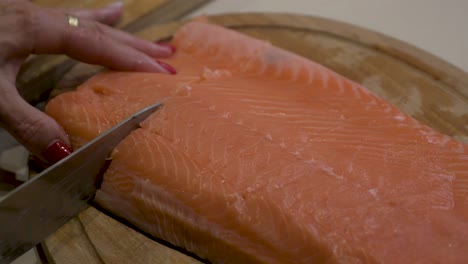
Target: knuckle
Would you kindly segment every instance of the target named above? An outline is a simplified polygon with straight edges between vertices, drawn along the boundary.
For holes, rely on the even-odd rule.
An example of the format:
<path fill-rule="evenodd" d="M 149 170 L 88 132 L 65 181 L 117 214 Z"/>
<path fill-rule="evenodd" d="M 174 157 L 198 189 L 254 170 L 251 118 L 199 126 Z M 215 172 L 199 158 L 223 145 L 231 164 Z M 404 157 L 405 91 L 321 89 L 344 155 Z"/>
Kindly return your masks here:
<path fill-rule="evenodd" d="M 38 29 L 43 20 L 43 17 L 47 15 L 47 12 L 40 8 L 36 8 L 32 6 L 28 5 L 24 5 L 21 9 L 21 18 L 20 22 L 21 28 L 26 30 L 25 32 L 27 37 L 30 38 L 32 37 L 30 36 L 37 37 L 38 33 Z"/>
<path fill-rule="evenodd" d="M 89 27 L 90 33 L 96 40 L 99 43 L 103 43 L 105 42 L 107 38 L 104 27 L 98 23 L 94 22 L 91 22 Z"/>
<path fill-rule="evenodd" d="M 18 137 L 23 144 L 27 145 L 31 145 L 34 141 L 38 139 L 42 130 L 42 129 L 46 128 L 48 123 L 46 118 L 28 119 L 30 118 L 27 119 L 22 121 L 19 125 L 15 131 L 16 136 Z"/>
<path fill-rule="evenodd" d="M 80 54 L 85 51 L 97 55 L 89 58 L 91 63 L 99 61 L 100 54 L 104 53 L 104 49 L 108 48 L 109 40 L 104 27 L 98 23 L 88 20 L 81 23 L 79 27 L 69 27 L 70 29 L 67 35 L 65 40 L 66 46 L 65 48 L 66 52 L 75 53 L 71 51 L 75 51 L 80 50 Z M 82 43 L 88 43 L 85 45 L 92 45 L 92 51 L 91 51 L 83 46 Z"/>
<path fill-rule="evenodd" d="M 14 39 L 15 46 L 25 46 L 25 44 L 30 44 L 32 39 L 36 36 L 39 14 L 41 10 L 36 8 L 32 5 L 27 2 L 21 2 L 17 1 L 19 2 L 11 3 L 1 8 L 0 15 L 2 18 L 2 23 L 0 27 L 10 33 L 10 37 Z"/>
<path fill-rule="evenodd" d="M 104 32 L 103 28 L 97 23 L 91 21 L 91 25 L 89 29 L 90 31 L 89 37 L 94 40 L 91 42 L 95 43 L 94 48 L 93 46 L 94 51 L 93 52 L 95 55 L 92 59 L 93 62 L 96 63 L 100 62 L 102 59 L 103 54 L 105 54 L 104 49 L 108 48 L 108 41 L 107 37 Z"/>
<path fill-rule="evenodd" d="M 11 4 L 8 6 L 3 10 L 2 15 L 6 15 L 14 17 L 17 27 L 28 27 L 32 25 L 33 25 L 33 20 L 35 16 L 35 10 L 29 5 L 23 2 L 17 2 L 19 3 Z"/>
<path fill-rule="evenodd" d="M 26 33 L 32 33 L 33 30 L 37 24 L 37 13 L 32 11 L 32 10 L 25 8 L 18 8 L 17 10 L 18 14 L 20 14 L 18 21 L 18 23 L 19 27 L 25 30 L 30 31 Z"/>

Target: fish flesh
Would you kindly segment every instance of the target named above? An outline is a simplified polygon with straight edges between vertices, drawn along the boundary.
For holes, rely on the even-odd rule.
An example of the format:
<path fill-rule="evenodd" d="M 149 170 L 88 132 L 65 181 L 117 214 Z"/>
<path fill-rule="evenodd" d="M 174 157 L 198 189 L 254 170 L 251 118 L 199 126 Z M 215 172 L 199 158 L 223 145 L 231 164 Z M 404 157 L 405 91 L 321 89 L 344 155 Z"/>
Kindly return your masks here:
<path fill-rule="evenodd" d="M 358 84 L 318 64 L 265 42 L 216 25 L 196 21 L 185 24 L 174 34 L 173 43 L 177 48 L 176 55 L 164 61 L 178 68 L 178 75 L 151 73 L 102 72 L 73 91 L 59 95 L 48 103 L 45 111 L 57 120 L 69 134 L 74 148 L 79 147 L 140 109 L 159 101 L 164 102 L 164 107 L 145 121 L 116 147 L 95 200 L 102 206 L 148 233 L 183 248 L 214 263 L 460 263 L 468 259 L 468 146 L 442 134 L 419 122 Z"/>

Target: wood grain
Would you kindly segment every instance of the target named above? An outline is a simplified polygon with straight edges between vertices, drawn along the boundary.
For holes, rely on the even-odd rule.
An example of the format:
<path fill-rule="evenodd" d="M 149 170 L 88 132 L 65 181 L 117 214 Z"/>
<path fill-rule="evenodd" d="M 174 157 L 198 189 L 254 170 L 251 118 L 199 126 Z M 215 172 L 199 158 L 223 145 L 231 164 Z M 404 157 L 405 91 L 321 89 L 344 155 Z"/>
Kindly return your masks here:
<path fill-rule="evenodd" d="M 457 139 L 468 143 L 468 74 L 434 56 L 402 42 L 384 35 L 346 24 L 315 17 L 281 14 L 229 14 L 207 18 L 211 22 L 231 28 L 252 36 L 269 41 L 273 44 L 289 50 L 320 63 L 357 82 L 362 84 L 377 94 L 424 123 Z M 139 251 L 138 254 L 144 254 L 167 256 L 166 260 L 148 261 L 142 258 L 133 263 L 179 263 L 175 258 L 184 255 L 165 247 L 150 239 L 138 236 L 138 232 L 132 229 L 123 228 L 121 223 L 111 219 L 91 207 L 80 214 L 79 219 L 91 214 L 96 221 L 105 221 L 105 224 L 97 223 L 92 224 L 108 230 L 104 231 L 91 228 L 85 229 L 89 223 L 83 222 L 85 228 L 79 229 L 73 226 L 77 220 L 72 221 L 46 241 L 46 247 L 51 248 L 52 258 L 59 264 L 70 258 L 79 258 L 83 254 L 92 255 L 85 243 L 76 240 L 76 244 L 69 242 L 85 235 L 103 241 L 104 233 L 110 239 L 114 238 L 113 234 L 118 233 L 118 237 L 138 237 L 138 243 L 142 243 L 149 251 Z M 65 77 L 60 86 L 71 89 L 100 69 L 85 65 L 78 65 Z M 141 36 L 150 39 L 170 39 L 172 35 L 183 22 L 154 27 L 149 27 L 138 33 Z M 95 247 L 101 256 L 115 251 L 127 251 L 125 244 L 115 245 L 111 243 L 106 247 Z M 119 256 L 126 259 L 118 259 L 119 264 L 128 261 L 129 253 L 121 252 Z M 133 250 L 133 242 L 127 247 Z M 63 243 L 61 247 L 56 246 Z"/>
<path fill-rule="evenodd" d="M 91 206 L 71 221 L 47 240 L 47 255 L 55 263 L 79 264 L 86 263 L 127 263 L 131 264 L 136 263 L 157 263 L 166 264 L 175 263 L 186 264 L 199 263 L 196 260 L 163 245 L 152 241 L 143 235 L 135 231 L 111 218 Z"/>

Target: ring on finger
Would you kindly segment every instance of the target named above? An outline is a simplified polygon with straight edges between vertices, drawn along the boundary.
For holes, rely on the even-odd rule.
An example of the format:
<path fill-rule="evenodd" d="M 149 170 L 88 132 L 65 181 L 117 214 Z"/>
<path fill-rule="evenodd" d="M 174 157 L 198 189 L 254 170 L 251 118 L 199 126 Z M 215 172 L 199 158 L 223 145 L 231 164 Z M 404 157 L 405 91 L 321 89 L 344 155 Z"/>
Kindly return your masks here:
<path fill-rule="evenodd" d="M 78 27 L 79 25 L 79 19 L 75 16 L 67 14 L 66 13 L 68 25 L 75 27 Z"/>

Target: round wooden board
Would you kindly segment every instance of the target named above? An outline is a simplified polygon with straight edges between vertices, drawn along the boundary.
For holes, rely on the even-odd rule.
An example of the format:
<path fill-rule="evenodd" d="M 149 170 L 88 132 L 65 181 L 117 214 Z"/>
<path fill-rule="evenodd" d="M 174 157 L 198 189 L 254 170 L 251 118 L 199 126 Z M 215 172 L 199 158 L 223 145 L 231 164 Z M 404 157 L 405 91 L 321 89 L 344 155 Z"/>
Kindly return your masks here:
<path fill-rule="evenodd" d="M 430 54 L 397 40 L 381 34 L 346 24 L 320 18 L 287 14 L 260 14 L 231 14 L 207 17 L 210 22 L 228 27 L 257 38 L 269 41 L 275 45 L 294 52 L 322 64 L 347 77 L 363 85 L 412 116 L 431 127 L 464 142 L 468 142 L 468 74 Z M 49 258 L 56 263 L 193 263 L 197 261 L 177 251 L 155 242 L 91 207 L 46 240 L 45 245 Z M 96 72 L 96 68 L 88 65 L 78 65 L 60 82 L 58 91 L 70 88 Z M 183 22 L 149 27 L 139 33 L 142 37 L 152 40 L 168 40 Z"/>

